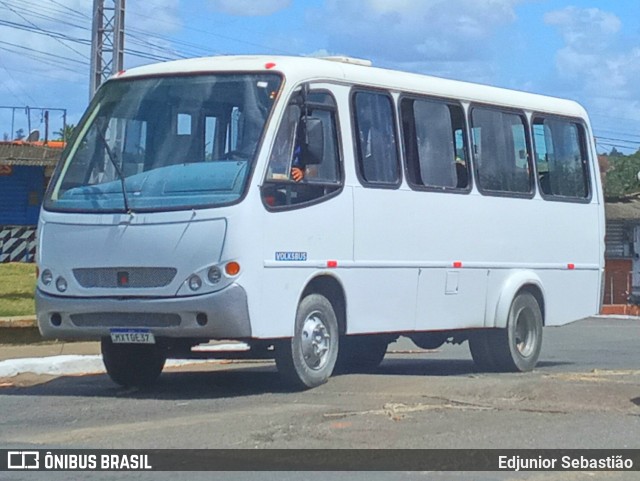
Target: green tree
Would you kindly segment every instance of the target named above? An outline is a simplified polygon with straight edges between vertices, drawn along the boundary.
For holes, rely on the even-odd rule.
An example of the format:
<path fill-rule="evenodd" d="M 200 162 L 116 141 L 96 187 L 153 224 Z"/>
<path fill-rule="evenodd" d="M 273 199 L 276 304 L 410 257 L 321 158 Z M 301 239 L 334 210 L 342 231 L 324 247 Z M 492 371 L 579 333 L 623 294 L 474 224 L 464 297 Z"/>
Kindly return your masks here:
<path fill-rule="evenodd" d="M 620 154 L 615 157 L 609 157 L 609 169 L 606 175 L 606 181 L 604 187 L 605 198 L 619 198 L 635 194 L 640 193 L 640 181 L 637 176 L 640 171 L 640 151 L 632 155 L 626 155 Z"/>
<path fill-rule="evenodd" d="M 73 124 L 66 124 L 65 126 L 56 132 L 55 131 L 55 135 L 57 135 L 57 140 L 62 140 L 66 142 L 68 142 L 73 134 L 73 130 L 74 131 L 76 126 Z"/>
<path fill-rule="evenodd" d="M 624 157 L 624 154 L 623 154 L 616 149 L 614 146 L 609 154 L 610 157 Z"/>

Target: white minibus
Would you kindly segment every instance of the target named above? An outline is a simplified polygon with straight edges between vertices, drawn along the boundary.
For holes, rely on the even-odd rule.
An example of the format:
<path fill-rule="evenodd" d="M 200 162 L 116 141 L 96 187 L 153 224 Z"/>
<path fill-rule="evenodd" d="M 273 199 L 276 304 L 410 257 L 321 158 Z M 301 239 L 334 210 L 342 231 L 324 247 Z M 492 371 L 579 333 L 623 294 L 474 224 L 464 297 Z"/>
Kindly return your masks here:
<path fill-rule="evenodd" d="M 100 340 L 106 371 L 115 382 L 127 386 L 150 384 L 160 375 L 166 359 L 204 356 L 211 340 L 238 340 L 248 344 L 248 356 L 275 358 L 278 370 L 290 385 L 305 389 L 324 383 L 335 370 L 373 369 L 382 361 L 389 343 L 404 335 L 424 349 L 467 341 L 478 370 L 527 372 L 535 367 L 541 349 L 543 326 L 557 326 L 598 313 L 601 300 L 605 225 L 602 193 L 592 131 L 586 111 L 574 101 L 378 68 L 358 59 L 230 56 L 184 60 L 141 67 L 120 73 L 100 86 L 64 153 L 48 189 L 39 221 L 37 260 L 39 271 L 36 299 L 39 329 L 46 338 Z"/>

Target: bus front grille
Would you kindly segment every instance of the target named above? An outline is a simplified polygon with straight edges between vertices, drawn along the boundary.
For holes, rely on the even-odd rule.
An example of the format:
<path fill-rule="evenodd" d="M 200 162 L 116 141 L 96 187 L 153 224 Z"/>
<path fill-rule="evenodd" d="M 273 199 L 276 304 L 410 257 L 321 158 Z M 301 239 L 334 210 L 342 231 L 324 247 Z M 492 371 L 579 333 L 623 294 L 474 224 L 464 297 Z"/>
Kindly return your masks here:
<path fill-rule="evenodd" d="M 73 269 L 73 274 L 80 285 L 85 288 L 156 288 L 168 286 L 177 274 L 177 269 L 173 268 L 159 267 L 120 267 L 116 268 L 83 268 Z"/>
<path fill-rule="evenodd" d="M 94 313 L 72 314 L 70 317 L 73 324 L 78 327 L 173 327 L 181 325 L 181 317 L 177 314 L 157 313 L 133 313 L 111 312 L 102 312 L 98 313 Z"/>

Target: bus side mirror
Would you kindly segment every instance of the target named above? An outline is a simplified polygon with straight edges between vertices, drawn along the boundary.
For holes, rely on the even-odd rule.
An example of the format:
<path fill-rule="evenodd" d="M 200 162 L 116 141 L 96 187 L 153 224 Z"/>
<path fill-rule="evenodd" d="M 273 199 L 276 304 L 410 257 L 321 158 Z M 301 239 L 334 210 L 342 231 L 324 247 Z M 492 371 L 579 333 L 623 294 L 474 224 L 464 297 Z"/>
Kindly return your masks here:
<path fill-rule="evenodd" d="M 324 157 L 324 129 L 322 120 L 315 117 L 307 117 L 305 122 L 306 136 L 306 143 L 304 151 L 303 160 L 305 165 L 321 164 Z"/>

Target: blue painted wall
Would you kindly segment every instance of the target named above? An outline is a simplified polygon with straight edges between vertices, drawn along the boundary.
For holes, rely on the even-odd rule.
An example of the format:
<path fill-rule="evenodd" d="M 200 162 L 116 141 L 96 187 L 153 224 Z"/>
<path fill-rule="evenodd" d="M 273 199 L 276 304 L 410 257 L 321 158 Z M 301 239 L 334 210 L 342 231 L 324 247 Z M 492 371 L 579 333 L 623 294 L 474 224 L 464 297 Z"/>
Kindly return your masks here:
<path fill-rule="evenodd" d="M 37 224 L 39 212 L 44 193 L 44 167 L 18 166 L 12 166 L 10 175 L 0 175 L 0 225 L 28 226 Z"/>

